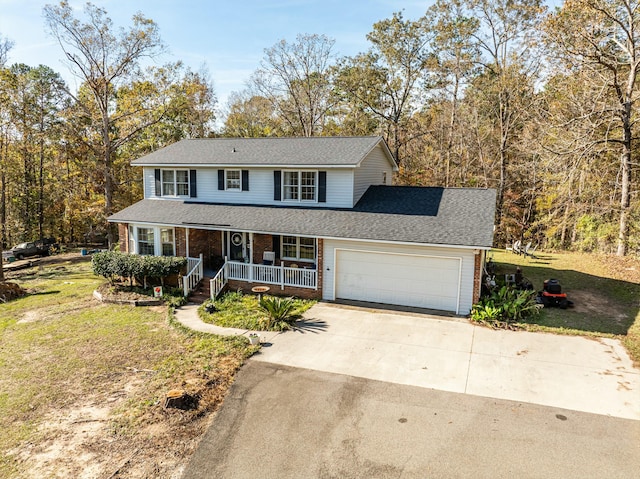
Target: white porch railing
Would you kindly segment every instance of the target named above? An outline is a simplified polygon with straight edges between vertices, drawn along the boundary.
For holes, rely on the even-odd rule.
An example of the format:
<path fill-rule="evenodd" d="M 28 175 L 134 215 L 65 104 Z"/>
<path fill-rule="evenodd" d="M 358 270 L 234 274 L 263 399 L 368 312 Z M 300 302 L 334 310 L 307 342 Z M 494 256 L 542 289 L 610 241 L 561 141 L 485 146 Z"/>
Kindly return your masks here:
<path fill-rule="evenodd" d="M 227 277 L 226 269 L 227 269 L 225 264 L 218 272 L 210 281 L 210 291 L 211 299 L 215 300 L 222 291 L 227 283 L 228 282 Z"/>
<path fill-rule="evenodd" d="M 198 258 L 187 258 L 187 274 L 183 276 L 182 281 L 184 296 L 188 297 L 189 293 L 192 292 L 204 276 L 203 261 L 203 256 L 201 253 Z"/>
<path fill-rule="evenodd" d="M 313 269 L 297 268 L 256 264 L 251 264 L 236 262 L 226 262 L 223 268 L 226 269 L 227 279 L 268 284 L 280 285 L 282 290 L 286 286 L 317 289 L 317 270 Z"/>

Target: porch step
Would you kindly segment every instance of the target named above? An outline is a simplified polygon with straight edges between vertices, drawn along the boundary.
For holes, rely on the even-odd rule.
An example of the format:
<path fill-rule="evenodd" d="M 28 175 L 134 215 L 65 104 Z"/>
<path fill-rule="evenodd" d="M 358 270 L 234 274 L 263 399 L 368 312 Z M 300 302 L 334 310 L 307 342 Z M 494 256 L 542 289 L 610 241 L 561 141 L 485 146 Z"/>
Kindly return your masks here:
<path fill-rule="evenodd" d="M 195 290 L 190 294 L 189 299 L 190 302 L 198 304 L 202 304 L 203 303 L 210 298 L 210 280 L 213 278 L 205 276 L 200 282 Z"/>

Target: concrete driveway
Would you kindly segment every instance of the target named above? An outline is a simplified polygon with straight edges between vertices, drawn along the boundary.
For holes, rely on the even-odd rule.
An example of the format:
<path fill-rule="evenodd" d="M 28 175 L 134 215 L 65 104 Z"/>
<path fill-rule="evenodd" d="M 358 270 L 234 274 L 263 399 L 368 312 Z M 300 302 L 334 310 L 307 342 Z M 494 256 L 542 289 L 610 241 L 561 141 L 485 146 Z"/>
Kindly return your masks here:
<path fill-rule="evenodd" d="M 473 325 L 464 320 L 426 315 L 375 310 L 319 302 L 307 312 L 299 330 L 282 334 L 267 334 L 262 338 L 269 343 L 252 360 L 407 385 L 556 407 L 622 418 L 640 420 L 640 370 L 636 369 L 619 341 L 610 339 L 595 339 L 539 333 L 500 331 Z"/>

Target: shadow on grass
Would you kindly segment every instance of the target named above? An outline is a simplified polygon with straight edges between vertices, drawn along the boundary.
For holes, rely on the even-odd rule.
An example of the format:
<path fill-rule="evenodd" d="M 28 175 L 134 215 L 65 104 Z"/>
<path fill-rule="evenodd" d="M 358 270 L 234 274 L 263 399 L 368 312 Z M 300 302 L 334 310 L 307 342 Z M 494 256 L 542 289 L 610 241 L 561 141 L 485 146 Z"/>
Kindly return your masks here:
<path fill-rule="evenodd" d="M 517 266 L 521 267 L 523 276 L 533 284 L 536 291 L 541 291 L 545 280 L 558 279 L 564 292 L 575 307 L 564 310 L 557 308 L 544 308 L 539 316 L 530 318 L 526 323 L 555 328 L 572 329 L 587 332 L 620 335 L 626 335 L 640 311 L 640 284 L 597 276 L 570 269 L 561 269 L 553 267 L 554 257 L 537 254 L 535 258 L 513 257 L 513 262 L 509 256 L 504 257 L 505 261 L 495 261 L 497 282 L 504 281 L 504 274 L 514 274 Z M 581 268 L 577 263 L 576 268 Z"/>

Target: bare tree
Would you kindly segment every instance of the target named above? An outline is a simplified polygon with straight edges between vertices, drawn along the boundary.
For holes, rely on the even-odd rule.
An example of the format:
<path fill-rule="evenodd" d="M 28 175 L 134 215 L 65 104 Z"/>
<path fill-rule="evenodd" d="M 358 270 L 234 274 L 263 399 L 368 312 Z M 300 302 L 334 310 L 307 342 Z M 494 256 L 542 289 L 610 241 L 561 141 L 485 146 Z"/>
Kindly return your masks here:
<path fill-rule="evenodd" d="M 0 250 L 3 249 L 6 241 L 6 171 L 4 164 L 7 159 L 8 145 L 7 124 L 8 114 L 6 108 L 5 96 L 3 93 L 3 88 L 0 88 Z M 6 63 L 8 58 L 8 53 L 12 47 L 13 43 L 0 35 L 0 71 L 4 69 Z M 4 281 L 4 273 L 1 260 L 0 258 L 0 281 Z"/>
<path fill-rule="evenodd" d="M 106 11 L 90 3 L 86 4 L 84 10 L 86 22 L 76 18 L 75 13 L 67 1 L 63 1 L 58 5 L 45 5 L 44 10 L 45 20 L 51 33 L 58 41 L 66 56 L 67 62 L 73 74 L 82 80 L 91 93 L 95 106 L 87 107 L 88 113 L 93 107 L 97 108 L 100 123 L 97 127 L 101 140 L 98 154 L 101 159 L 104 179 L 105 216 L 113 214 L 113 198 L 115 185 L 113 167 L 115 155 L 119 147 L 128 141 L 143 128 L 156 121 L 157 116 L 123 134 L 117 131 L 116 125 L 131 116 L 132 111 L 116 111 L 115 105 L 117 88 L 141 74 L 141 63 L 145 58 L 154 57 L 164 52 L 157 25 L 151 20 L 146 18 L 140 13 L 133 15 L 131 27 L 116 31 Z M 114 238 L 113 231 L 109 227 L 108 232 L 109 245 L 113 243 Z"/>
<path fill-rule="evenodd" d="M 265 57 L 260 67 L 253 75 L 250 82 L 256 93 L 268 99 L 272 104 L 274 109 L 287 125 L 289 130 L 295 135 L 310 137 L 321 133 L 328 112 L 332 105 L 332 84 L 330 76 L 333 57 L 332 49 L 335 41 L 323 35 L 305 34 L 296 36 L 296 41 L 292 44 L 283 39 L 265 51 Z"/>
<path fill-rule="evenodd" d="M 466 0 L 470 15 L 478 19 L 479 27 L 473 34 L 476 44 L 482 55 L 480 64 L 488 78 L 492 78 L 497 100 L 497 107 L 494 115 L 499 135 L 498 153 L 499 157 L 499 176 L 497 188 L 496 221 L 499 226 L 502 220 L 504 197 L 508 184 L 508 169 L 514 141 L 514 131 L 521 115 L 526 109 L 516 108 L 512 101 L 522 88 L 522 84 L 519 78 L 523 75 L 531 77 L 536 70 L 536 58 L 531 49 L 532 44 L 531 39 L 536 34 L 545 9 L 541 0 L 524 0 L 517 2 L 509 0 Z"/>

